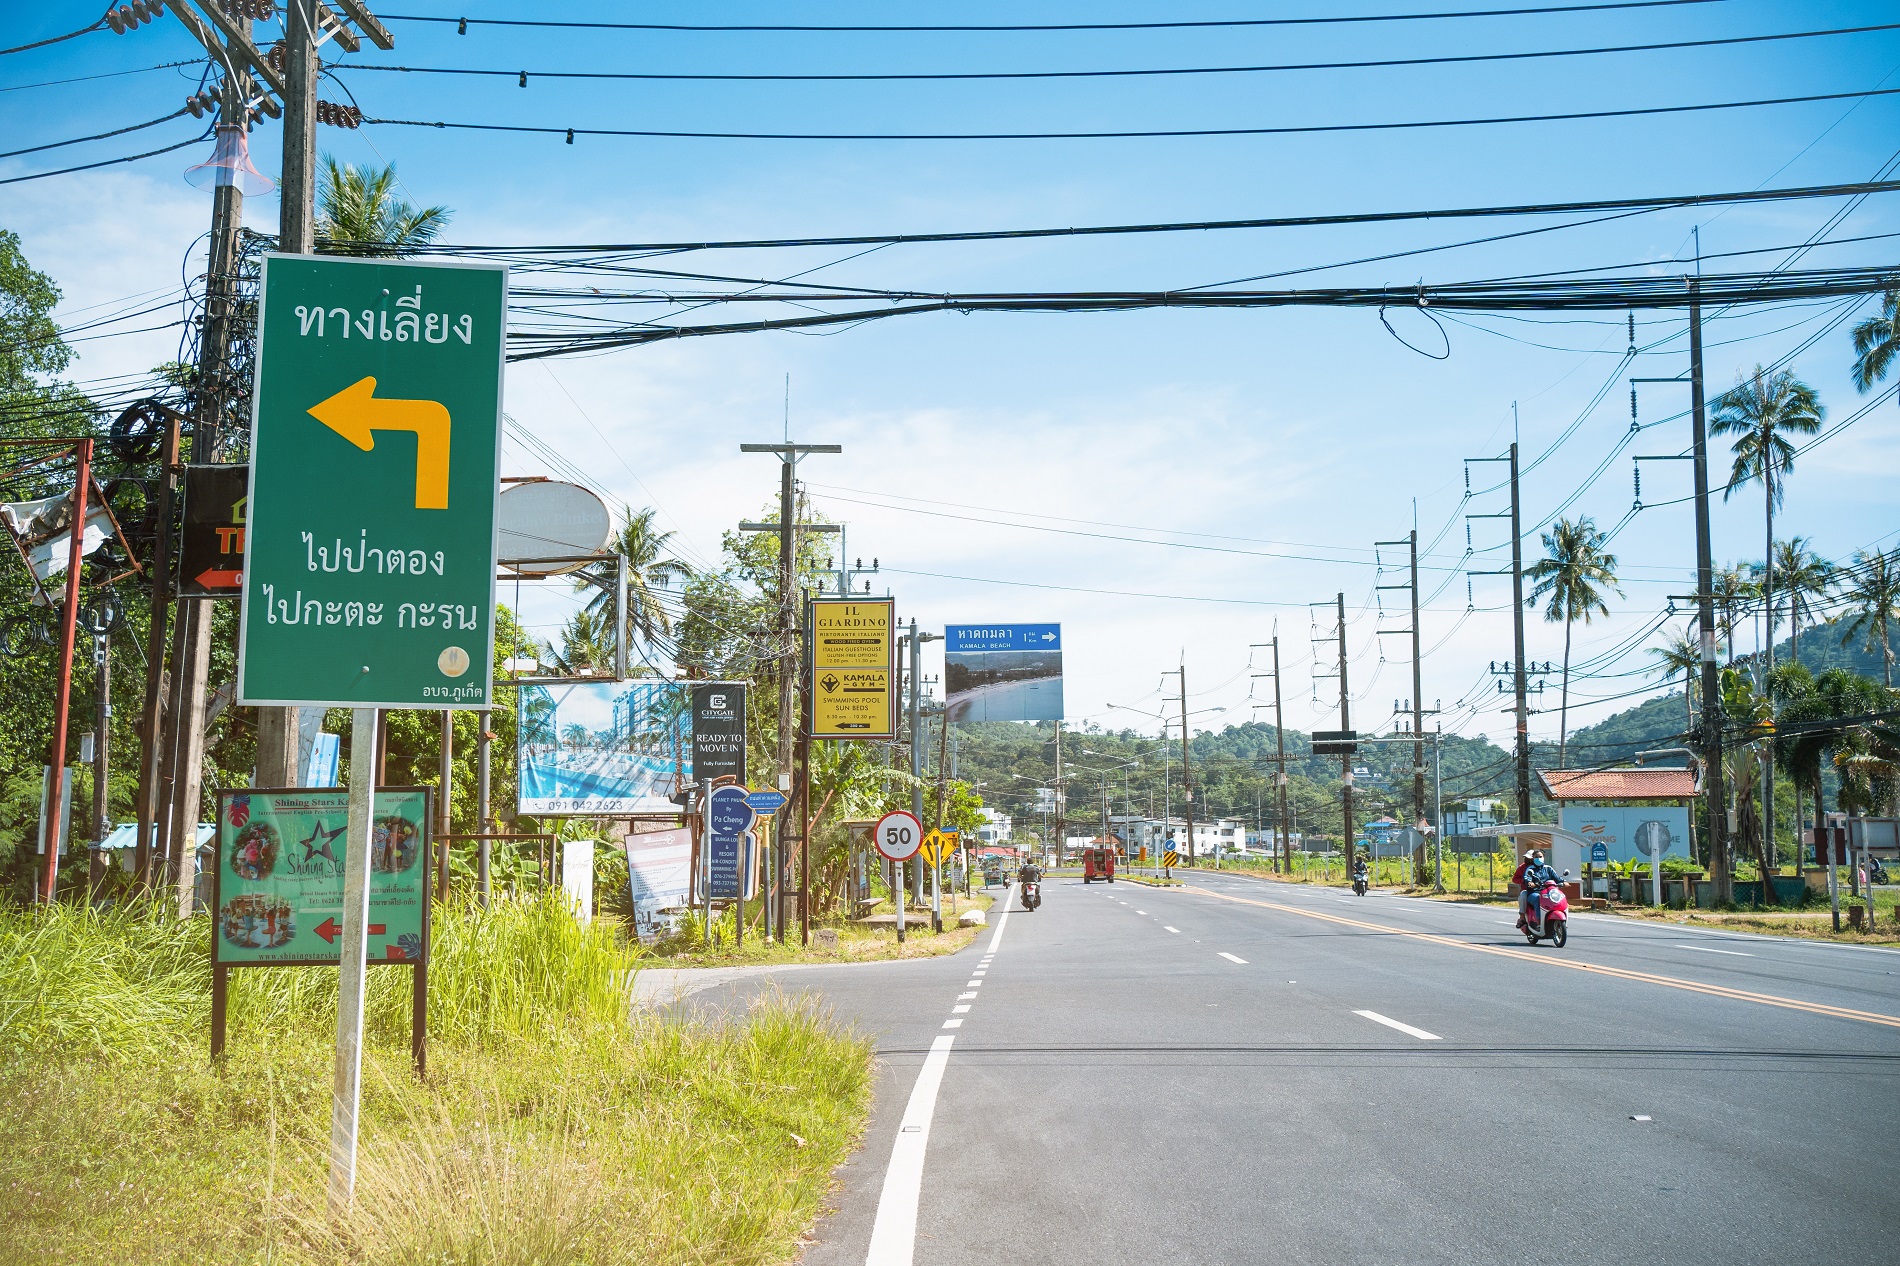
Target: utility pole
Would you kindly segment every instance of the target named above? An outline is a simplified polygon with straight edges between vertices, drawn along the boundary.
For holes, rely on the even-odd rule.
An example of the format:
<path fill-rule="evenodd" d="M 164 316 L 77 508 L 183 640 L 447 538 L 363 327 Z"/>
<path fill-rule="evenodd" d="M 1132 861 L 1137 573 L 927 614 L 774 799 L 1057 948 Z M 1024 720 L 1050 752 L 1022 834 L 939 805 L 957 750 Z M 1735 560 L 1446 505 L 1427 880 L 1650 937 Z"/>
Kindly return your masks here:
<path fill-rule="evenodd" d="M 1715 621 L 1713 605 L 1713 569 L 1709 503 L 1709 484 L 1699 281 L 1690 278 L 1690 357 L 1697 566 L 1697 601 L 1701 660 L 1703 749 L 1711 843 L 1711 875 L 1717 902 L 1732 902 L 1733 891 L 1722 746 L 1722 709 L 1715 645 Z"/>
<path fill-rule="evenodd" d="M 164 409 L 165 435 L 160 457 L 161 468 L 156 505 L 157 530 L 152 559 L 150 614 L 145 660 L 147 666 L 145 695 L 140 727 L 141 749 L 135 820 L 134 889 L 144 893 L 151 884 L 156 825 L 164 810 L 160 791 L 162 739 L 166 733 L 167 642 L 170 613 L 171 527 L 178 476 L 180 434 L 179 415 Z"/>
<path fill-rule="evenodd" d="M 63 793 L 70 712 L 71 680 L 77 628 L 80 577 L 94 441 L 87 437 L 76 442 L 76 471 L 69 531 L 70 547 L 59 636 L 58 671 L 54 730 L 49 750 L 50 783 L 47 793 L 48 810 L 40 898 L 49 907 L 56 898 L 62 818 L 67 811 L 66 797 Z"/>
<path fill-rule="evenodd" d="M 1378 589 L 1405 589 L 1409 590 L 1410 612 L 1409 634 L 1411 641 L 1412 681 L 1412 732 L 1415 736 L 1413 755 L 1414 822 L 1426 822 L 1424 740 L 1423 731 L 1421 635 L 1419 609 L 1417 533 L 1416 527 L 1402 540 L 1375 542 L 1375 546 L 1404 545 L 1408 547 L 1409 579 L 1406 585 L 1377 585 Z M 1401 630 L 1381 630 L 1381 633 L 1395 633 Z"/>
<path fill-rule="evenodd" d="M 103 878 L 104 853 L 100 847 L 111 832 L 108 797 L 109 750 L 111 714 L 109 622 L 103 622 L 94 635 L 95 705 L 92 820 L 94 847 L 90 850 L 89 895 L 95 891 Z"/>
<path fill-rule="evenodd" d="M 1180 685 L 1184 780 L 1184 813 L 1186 826 L 1189 866 L 1196 865 L 1196 851 L 1194 835 L 1194 790 L 1192 781 L 1187 702 L 1188 697 L 1185 684 L 1185 666 L 1183 662 L 1177 669 Z"/>
<path fill-rule="evenodd" d="M 1057 865 L 1064 864 L 1066 849 L 1066 790 L 1063 784 L 1062 761 L 1062 718 L 1057 718 L 1055 725 L 1054 829 Z"/>
<path fill-rule="evenodd" d="M 1282 873 L 1291 873 L 1291 845 L 1287 811 L 1287 783 L 1286 763 L 1278 639 L 1276 631 L 1270 642 L 1273 654 L 1274 705 L 1276 740 L 1276 784 L 1278 796 L 1278 808 L 1276 853 L 1281 859 Z"/>
<path fill-rule="evenodd" d="M 1351 732 L 1349 709 L 1348 664 L 1343 591 L 1336 594 L 1340 714 L 1340 729 L 1346 732 Z M 1350 746 L 1342 755 L 1342 801 L 1344 828 L 1342 850 L 1349 874 L 1355 834 L 1353 798 L 1353 755 Z"/>
<path fill-rule="evenodd" d="M 1514 641 L 1515 755 L 1516 775 L 1517 821 L 1523 823 L 1531 822 L 1530 758 L 1528 731 L 1528 689 L 1524 613 L 1522 549 L 1518 442 L 1514 439 L 1509 450 L 1511 505 L 1510 513 L 1511 535 Z"/>
<path fill-rule="evenodd" d="M 776 524 L 741 523 L 741 531 L 776 531 L 779 542 L 779 590 L 778 789 L 793 799 L 792 777 L 795 759 L 794 683 L 800 664 L 798 625 L 797 531 L 839 530 L 837 525 L 802 525 L 798 522 L 795 477 L 797 463 L 811 453 L 839 454 L 843 449 L 837 444 L 794 444 L 787 439 L 779 444 L 740 444 L 741 453 L 775 453 L 781 460 L 779 520 Z M 774 935 L 783 943 L 787 920 L 783 894 L 788 890 L 790 845 L 804 837 L 803 824 L 796 812 L 781 816 L 773 873 L 775 887 L 780 894 Z M 789 825 L 794 833 L 788 838 L 785 828 Z"/>

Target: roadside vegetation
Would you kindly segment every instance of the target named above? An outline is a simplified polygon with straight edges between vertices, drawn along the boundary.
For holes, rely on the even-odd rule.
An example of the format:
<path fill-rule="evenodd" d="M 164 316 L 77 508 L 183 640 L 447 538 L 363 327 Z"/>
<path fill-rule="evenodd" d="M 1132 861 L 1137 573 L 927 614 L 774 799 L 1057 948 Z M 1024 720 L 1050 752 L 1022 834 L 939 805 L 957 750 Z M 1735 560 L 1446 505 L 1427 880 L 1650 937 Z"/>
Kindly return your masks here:
<path fill-rule="evenodd" d="M 996 899 L 977 888 L 968 898 L 944 893 L 942 900 L 943 932 L 932 932 L 929 907 L 906 905 L 906 940 L 899 944 L 893 922 L 847 921 L 837 917 L 813 922 L 811 944 L 802 945 L 794 922 L 784 942 L 766 941 L 756 918 L 748 922 L 743 943 L 737 942 L 734 917 L 729 910 L 715 917 L 709 939 L 704 919 L 698 914 L 683 915 L 675 934 L 646 949 L 641 966 L 690 967 L 856 962 L 941 956 L 962 950 L 986 930 L 984 926 L 958 926 L 959 915 L 972 910 L 988 912 Z M 895 914 L 888 897 L 866 911 L 866 918 L 888 920 Z"/>
<path fill-rule="evenodd" d="M 627 1013 L 627 978 L 639 960 L 608 923 L 582 928 L 555 899 L 438 908 L 432 969 L 429 1078 L 418 1083 L 408 1054 L 409 973 L 399 968 L 371 970 L 357 1204 L 346 1220 L 324 1218 L 336 973 L 319 967 L 232 971 L 229 1047 L 218 1067 L 208 1060 L 208 920 L 179 921 L 152 907 L 115 912 L 0 909 L 0 1095 L 7 1104 L 6 1148 L 0 1150 L 0 1204 L 9 1261 L 328 1264 L 770 1263 L 790 1260 L 868 1112 L 870 1045 L 810 1006 L 772 998 L 722 1023 Z"/>

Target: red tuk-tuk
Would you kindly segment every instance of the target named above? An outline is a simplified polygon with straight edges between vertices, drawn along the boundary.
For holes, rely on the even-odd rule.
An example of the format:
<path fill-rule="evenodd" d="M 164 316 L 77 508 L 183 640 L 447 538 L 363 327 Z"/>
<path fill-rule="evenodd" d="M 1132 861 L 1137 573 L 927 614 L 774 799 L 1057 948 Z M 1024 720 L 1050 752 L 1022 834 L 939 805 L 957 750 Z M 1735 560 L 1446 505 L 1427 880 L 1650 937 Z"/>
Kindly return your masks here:
<path fill-rule="evenodd" d="M 1104 879 L 1110 883 L 1114 882 L 1116 850 L 1112 846 L 1101 844 L 1092 844 L 1083 849 L 1082 859 L 1085 885 L 1099 878 Z"/>

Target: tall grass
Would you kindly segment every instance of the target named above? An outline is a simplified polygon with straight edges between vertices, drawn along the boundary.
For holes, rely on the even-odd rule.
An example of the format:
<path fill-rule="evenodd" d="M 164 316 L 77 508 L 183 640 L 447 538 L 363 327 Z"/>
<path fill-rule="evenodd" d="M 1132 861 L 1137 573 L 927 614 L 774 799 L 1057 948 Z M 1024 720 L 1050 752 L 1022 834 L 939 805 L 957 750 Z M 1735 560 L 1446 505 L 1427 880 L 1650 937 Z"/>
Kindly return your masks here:
<path fill-rule="evenodd" d="M 431 976 L 431 1073 L 426 1084 L 414 1079 L 407 1052 L 410 973 L 395 967 L 371 971 L 358 1198 L 348 1218 L 333 1222 L 323 1213 L 336 972 L 297 968 L 233 971 L 228 1054 L 217 1068 L 208 1061 L 208 919 L 179 922 L 158 908 L 120 912 L 0 910 L 0 1101 L 8 1104 L 0 1167 L 0 1262 L 271 1263 L 275 1266 L 519 1266 L 606 1262 L 771 1263 L 790 1260 L 868 1112 L 870 1045 L 810 1005 L 773 998 L 724 1020 L 628 1016 L 622 999 L 633 953 L 608 926 L 581 927 L 558 900 L 437 908 Z"/>

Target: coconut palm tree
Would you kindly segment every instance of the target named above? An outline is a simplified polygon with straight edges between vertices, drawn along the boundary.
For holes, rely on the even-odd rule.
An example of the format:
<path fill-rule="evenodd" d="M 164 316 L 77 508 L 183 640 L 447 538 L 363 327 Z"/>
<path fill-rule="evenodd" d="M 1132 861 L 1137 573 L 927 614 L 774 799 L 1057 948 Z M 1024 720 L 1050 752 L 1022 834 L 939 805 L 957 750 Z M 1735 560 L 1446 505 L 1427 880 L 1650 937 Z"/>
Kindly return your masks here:
<path fill-rule="evenodd" d="M 1843 594 L 1851 613 L 1843 631 L 1842 644 L 1846 644 L 1858 635 L 1864 637 L 1864 646 L 1870 652 L 1878 645 L 1882 656 L 1884 684 L 1891 688 L 1893 659 L 1890 636 L 1892 624 L 1900 620 L 1900 550 L 1892 555 L 1859 551 L 1848 573 L 1850 580 Z"/>
<path fill-rule="evenodd" d="M 379 169 L 339 163 L 331 156 L 324 155 L 317 194 L 315 226 L 319 253 L 405 257 L 436 238 L 453 214 L 443 205 L 419 209 L 397 196 L 394 164 Z"/>
<path fill-rule="evenodd" d="M 1573 622 L 1580 620 L 1588 625 L 1596 615 L 1609 616 L 1602 588 L 1623 596 L 1615 578 L 1616 557 L 1603 550 L 1608 538 L 1588 515 L 1574 521 L 1560 518 L 1542 538 L 1547 554 L 1525 573 L 1535 584 L 1525 604 L 1532 607 L 1548 596 L 1544 616 L 1547 622 L 1563 622 L 1565 633 L 1560 721 L 1559 767 L 1564 765 L 1567 737 L 1567 700 Z"/>
<path fill-rule="evenodd" d="M 1791 619 L 1791 655 L 1798 663 L 1799 655 L 1798 633 L 1804 619 L 1812 619 L 1819 604 L 1829 596 L 1837 582 L 1837 567 L 1811 550 L 1807 538 L 1797 536 L 1777 544 L 1774 557 L 1775 587 L 1787 596 Z"/>
<path fill-rule="evenodd" d="M 689 565 L 667 554 L 674 532 L 658 530 L 655 524 L 656 509 L 649 507 L 638 512 L 626 511 L 620 527 L 606 548 L 627 560 L 628 586 L 626 616 L 629 645 L 635 640 L 651 645 L 657 637 L 670 634 L 673 626 L 657 591 L 670 588 L 674 580 L 686 581 L 694 575 Z M 595 592 L 584 608 L 611 629 L 616 564 L 606 563 L 586 569 L 586 579 L 576 581 L 575 588 L 592 588 Z"/>
<path fill-rule="evenodd" d="M 1717 635 L 1725 644 L 1725 662 L 1731 664 L 1736 660 L 1735 641 L 1736 629 L 1759 591 L 1744 566 L 1732 566 L 1715 569 L 1712 586 L 1712 601 Z"/>
<path fill-rule="evenodd" d="M 1683 674 L 1686 712 L 1685 735 L 1693 735 L 1695 728 L 1695 709 L 1696 677 L 1701 665 L 1700 651 L 1695 639 L 1683 629 L 1673 632 L 1663 646 L 1650 648 L 1649 653 L 1653 661 L 1652 670 L 1664 677 L 1671 677 L 1678 673 Z"/>
<path fill-rule="evenodd" d="M 1806 783 L 1813 797 L 1817 825 L 1824 816 L 1823 773 L 1841 752 L 1854 750 L 1856 724 L 1835 725 L 1846 718 L 1863 717 L 1892 706 L 1893 692 L 1868 678 L 1837 667 L 1813 677 L 1799 664 L 1787 666 L 1776 674 L 1780 706 L 1777 711 L 1775 747 L 1778 755 L 1797 785 Z"/>
<path fill-rule="evenodd" d="M 1857 389 L 1864 394 L 1885 377 L 1900 352 L 1900 286 L 1884 291 L 1880 312 L 1857 325 L 1851 333 L 1856 357 L 1852 372 Z"/>
<path fill-rule="evenodd" d="M 1709 431 L 1716 435 L 1734 435 L 1732 471 L 1723 495 L 1725 499 L 1743 484 L 1759 478 L 1764 486 L 1766 534 L 1760 585 L 1766 620 L 1765 665 L 1772 670 L 1775 623 L 1774 512 L 1785 498 L 1785 476 L 1792 471 L 1795 449 L 1787 434 L 1811 435 L 1818 430 L 1826 413 L 1814 389 L 1784 370 L 1771 373 L 1758 364 L 1752 376 L 1742 376 L 1733 388 L 1716 399 Z"/>
<path fill-rule="evenodd" d="M 558 651 L 549 646 L 548 653 L 559 672 L 571 676 L 589 676 L 610 675 L 615 658 L 611 633 L 611 621 L 601 619 L 583 608 L 572 615 L 562 629 L 562 646 Z"/>

